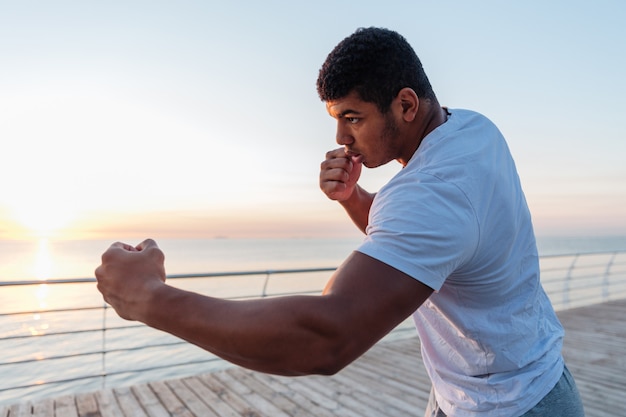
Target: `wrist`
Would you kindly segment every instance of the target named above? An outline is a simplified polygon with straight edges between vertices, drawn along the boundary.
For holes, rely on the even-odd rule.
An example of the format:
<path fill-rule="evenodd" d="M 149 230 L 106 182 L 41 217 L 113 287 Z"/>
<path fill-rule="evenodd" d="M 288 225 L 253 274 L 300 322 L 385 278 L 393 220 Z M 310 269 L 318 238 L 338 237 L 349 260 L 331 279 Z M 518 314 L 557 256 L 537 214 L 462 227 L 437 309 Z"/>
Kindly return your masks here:
<path fill-rule="evenodd" d="M 369 221 L 369 211 L 375 195 L 368 192 L 359 186 L 357 185 L 349 198 L 339 202 L 358 228 L 364 233 L 366 233 L 366 229 Z"/>
<path fill-rule="evenodd" d="M 366 207 L 368 211 L 374 196 L 375 195 L 368 192 L 357 184 L 349 197 L 343 200 L 339 201 L 342 206 L 347 210 L 358 209 L 362 209 Z"/>
<path fill-rule="evenodd" d="M 161 281 L 155 281 L 149 286 L 144 289 L 144 296 L 138 308 L 138 320 L 152 327 L 158 327 L 157 324 L 162 320 L 162 316 L 167 315 L 169 300 L 172 296 L 172 291 L 176 289 L 168 285 Z"/>

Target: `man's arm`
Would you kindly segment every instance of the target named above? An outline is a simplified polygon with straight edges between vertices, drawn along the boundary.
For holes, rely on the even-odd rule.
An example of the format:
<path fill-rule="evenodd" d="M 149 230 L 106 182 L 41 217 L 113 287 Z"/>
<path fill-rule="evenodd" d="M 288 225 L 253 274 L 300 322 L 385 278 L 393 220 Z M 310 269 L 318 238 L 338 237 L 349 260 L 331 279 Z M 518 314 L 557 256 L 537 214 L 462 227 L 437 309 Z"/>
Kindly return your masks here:
<path fill-rule="evenodd" d="M 213 298 L 171 287 L 164 283 L 163 254 L 153 241 L 149 240 L 132 249 L 123 244 L 114 244 L 102 257 L 103 263 L 96 271 L 98 286 L 104 297 L 123 318 L 142 321 L 150 326 L 173 334 L 236 364 L 259 371 L 284 375 L 333 374 L 356 359 L 418 308 L 432 292 L 430 288 L 399 271 L 362 253 L 355 252 L 335 271 L 321 296 L 294 296 L 238 301 Z"/>
<path fill-rule="evenodd" d="M 348 157 L 342 147 L 326 153 L 326 160 L 322 162 L 320 172 L 320 188 L 330 199 L 338 201 L 344 208 L 357 227 L 364 233 L 368 224 L 369 211 L 375 195 L 368 192 L 357 184 L 362 168 L 362 162 L 356 158 Z"/>
<path fill-rule="evenodd" d="M 354 189 L 351 195 L 348 199 L 340 201 L 339 202 L 344 208 L 349 216 L 358 228 L 364 233 L 366 233 L 366 229 L 369 222 L 369 213 L 375 194 L 368 192 L 357 184 Z"/>

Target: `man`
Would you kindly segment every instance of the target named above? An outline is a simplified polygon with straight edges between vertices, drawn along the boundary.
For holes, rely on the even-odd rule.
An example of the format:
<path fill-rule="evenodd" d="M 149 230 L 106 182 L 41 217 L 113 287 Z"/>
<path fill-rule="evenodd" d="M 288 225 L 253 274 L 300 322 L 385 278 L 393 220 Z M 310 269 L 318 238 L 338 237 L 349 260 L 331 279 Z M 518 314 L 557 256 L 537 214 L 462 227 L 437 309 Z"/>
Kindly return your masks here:
<path fill-rule="evenodd" d="M 576 388 L 561 356 L 563 330 L 539 282 L 538 256 L 531 220 L 513 161 L 500 131 L 483 116 L 466 110 L 449 110 L 440 106 L 416 54 L 401 35 L 383 28 L 360 29 L 335 47 L 319 72 L 318 92 L 330 115 L 337 120 L 337 142 L 342 148 L 329 152 L 321 166 L 320 187 L 328 197 L 339 202 L 366 236 L 360 247 L 334 272 L 321 296 L 300 296 L 240 301 L 222 300 L 180 290 L 166 285 L 162 253 L 151 239 L 135 247 L 117 242 L 106 251 L 96 272 L 99 290 L 121 317 L 142 322 L 185 339 L 232 362 L 259 371 L 286 375 L 333 374 L 352 362 L 412 313 L 422 345 L 423 357 L 433 385 L 427 416 L 459 416 L 584 415 Z M 357 184 L 362 166 L 373 168 L 396 159 L 405 168 L 376 194 L 370 194 Z"/>

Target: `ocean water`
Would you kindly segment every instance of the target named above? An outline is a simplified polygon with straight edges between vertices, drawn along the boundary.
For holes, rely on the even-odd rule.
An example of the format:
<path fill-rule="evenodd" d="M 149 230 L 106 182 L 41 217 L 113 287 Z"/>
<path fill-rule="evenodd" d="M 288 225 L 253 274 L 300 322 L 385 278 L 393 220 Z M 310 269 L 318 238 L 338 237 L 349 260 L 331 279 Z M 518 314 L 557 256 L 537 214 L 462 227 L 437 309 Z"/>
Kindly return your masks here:
<path fill-rule="evenodd" d="M 0 404 L 64 394 L 68 392 L 91 391 L 107 387 L 140 383 L 150 380 L 178 377 L 209 371 L 225 366 L 221 361 L 205 362 L 211 355 L 164 333 L 143 327 L 118 330 L 103 332 L 72 333 L 78 330 L 99 329 L 105 322 L 108 327 L 123 327 L 132 324 L 119 319 L 111 309 L 82 310 L 61 312 L 42 312 L 46 310 L 91 307 L 101 307 L 103 302 L 93 283 L 65 285 L 45 285 L 45 279 L 68 278 L 90 278 L 100 261 L 100 255 L 110 245 L 111 241 L 0 241 L 0 281 L 43 280 L 41 285 L 0 287 Z M 166 269 L 169 274 L 271 270 L 328 267 L 336 267 L 359 245 L 360 237 L 337 239 L 227 239 L 163 240 L 158 242 L 166 255 Z M 538 237 L 538 245 L 540 256 L 626 250 L 626 236 L 606 236 L 602 237 Z M 203 280 L 176 280 L 174 285 L 215 296 L 259 295 L 264 285 L 264 275 Z M 273 276 L 267 291 L 272 292 L 309 290 L 320 291 L 330 273 L 321 273 Z M 45 381 L 100 374 L 107 372 L 108 377 L 20 389 L 13 388 Z M 25 363 L 14 363 L 45 357 L 63 356 L 69 353 L 81 354 L 75 357 Z M 132 374 L 115 374 L 129 368 L 154 368 L 153 370 Z M 21 336 L 69 332 L 58 336 L 26 338 Z M 162 345 L 137 351 L 127 349 L 148 344 Z M 105 350 L 110 353 L 84 355 L 83 352 L 101 352 Z M 173 367 L 159 367 L 174 363 L 186 363 Z M 20 315 L 6 315 L 15 312 L 25 312 Z"/>
<path fill-rule="evenodd" d="M 339 265 L 358 245 L 362 238 L 357 236 L 348 238 L 230 239 L 165 239 L 157 242 L 166 254 L 166 269 L 168 274 L 208 272 L 220 272 L 319 267 L 333 267 Z M 0 281 L 10 281 L 63 278 L 82 278 L 93 277 L 93 271 L 100 262 L 100 256 L 112 242 L 108 240 L 51 241 L 42 239 L 30 241 L 0 240 Z M 540 256 L 584 252 L 626 250 L 626 236 L 583 236 L 579 237 L 539 236 L 537 242 Z M 126 243 L 135 244 L 140 242 L 127 241 Z"/>
<path fill-rule="evenodd" d="M 196 273 L 201 272 L 220 272 L 336 266 L 355 249 L 362 238 L 350 238 L 328 239 L 306 238 L 276 239 L 167 239 L 157 241 L 166 256 L 166 269 L 168 274 Z M 0 240 L 0 281 L 8 281 L 80 277 L 93 277 L 93 272 L 100 262 L 100 256 L 112 242 L 108 240 L 54 241 L 43 239 L 31 241 L 14 241 Z M 126 243 L 135 244 L 140 242 L 127 241 Z"/>

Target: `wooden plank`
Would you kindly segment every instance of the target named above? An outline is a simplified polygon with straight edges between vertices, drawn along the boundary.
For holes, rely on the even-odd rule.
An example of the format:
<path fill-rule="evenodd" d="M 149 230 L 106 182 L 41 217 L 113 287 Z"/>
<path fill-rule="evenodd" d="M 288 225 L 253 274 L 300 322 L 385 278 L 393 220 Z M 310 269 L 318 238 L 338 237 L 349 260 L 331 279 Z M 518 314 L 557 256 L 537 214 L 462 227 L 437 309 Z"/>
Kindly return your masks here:
<path fill-rule="evenodd" d="M 430 383 L 420 357 L 412 357 L 410 353 L 400 353 L 392 351 L 388 352 L 381 350 L 380 353 L 376 352 L 369 355 L 360 362 L 357 371 L 361 371 L 365 380 L 372 381 L 380 380 L 401 390 L 405 390 L 409 393 L 430 392 Z M 397 357 L 403 354 L 406 360 L 401 362 L 395 360 L 391 360 L 392 355 Z M 407 385 L 408 381 L 412 381 L 411 385 Z"/>
<path fill-rule="evenodd" d="M 55 417 L 78 417 L 78 412 L 76 407 L 75 400 L 74 396 L 70 395 L 65 395 L 55 399 L 54 402 L 55 413 Z"/>
<path fill-rule="evenodd" d="M 558 313 L 560 319 L 566 329 L 563 353 L 568 367 L 573 375 L 582 398 L 587 417 L 598 417 L 610 415 L 615 415 L 626 408 L 626 398 L 623 394 L 623 390 L 626 385 L 626 364 L 625 360 L 626 330 L 622 324 L 623 318 L 626 313 L 626 299 L 597 305 L 562 311 Z"/>
<path fill-rule="evenodd" d="M 305 396 L 301 391 L 292 389 L 286 382 L 289 379 L 293 379 L 295 378 L 281 377 L 256 372 L 252 372 L 251 376 L 267 386 L 268 388 L 281 395 L 287 398 L 292 402 L 299 405 L 300 409 L 297 411 L 302 415 L 320 417 L 334 417 L 334 415 L 331 411 L 324 408 L 318 403 L 314 402 L 312 398 Z"/>
<path fill-rule="evenodd" d="M 155 394 L 166 409 L 172 416 L 181 417 L 195 417 L 185 406 L 175 394 L 171 390 L 164 381 L 156 381 L 149 384 Z"/>
<path fill-rule="evenodd" d="M 125 417 L 148 417 L 147 415 L 137 400 L 129 387 L 120 387 L 113 390 L 114 393 L 120 408 L 122 412 Z"/>
<path fill-rule="evenodd" d="M 392 415 L 406 415 L 423 414 L 423 409 L 421 413 L 416 412 L 422 409 L 421 403 L 425 400 L 419 396 L 419 392 L 409 379 L 403 384 L 397 381 L 386 378 L 368 379 L 367 375 L 372 375 L 369 371 L 363 372 L 360 368 L 355 366 L 347 369 L 336 377 L 337 379 L 346 378 L 344 384 L 359 384 L 360 390 L 370 398 L 374 398 L 378 402 L 386 402 L 392 404 L 399 412 Z"/>
<path fill-rule="evenodd" d="M 169 387 L 184 404 L 187 409 L 197 416 L 210 417 L 218 417 L 216 413 L 206 404 L 191 390 L 180 380 L 171 380 L 166 382 Z"/>
<path fill-rule="evenodd" d="M 30 402 L 24 402 L 22 403 L 13 404 L 11 407 L 7 408 L 8 416 L 13 417 L 13 416 L 18 417 L 31 417 L 31 411 L 32 407 Z"/>
<path fill-rule="evenodd" d="M 329 378 L 320 376 L 318 377 L 303 377 L 300 381 L 333 401 L 337 405 L 334 410 L 335 416 L 348 417 L 354 417 L 363 416 L 363 412 L 360 405 L 358 403 L 352 396 L 352 387 L 340 387 L 335 383 L 331 382 L 333 378 Z"/>
<path fill-rule="evenodd" d="M 93 393 L 80 393 L 82 394 L 77 394 L 75 398 L 76 408 L 79 417 L 101 417 L 99 410 L 97 402 Z"/>
<path fill-rule="evenodd" d="M 120 408 L 115 397 L 114 393 L 112 389 L 103 389 L 103 390 L 96 392 L 94 396 L 98 405 L 100 413 L 102 417 L 119 417 L 123 416 L 122 410 Z"/>
<path fill-rule="evenodd" d="M 329 385 L 329 381 L 335 379 L 337 375 L 329 377 L 325 376 L 311 376 L 288 380 L 284 378 L 282 381 L 295 391 L 304 393 L 307 397 L 312 399 L 319 406 L 316 408 L 311 408 L 312 413 L 316 413 L 318 409 L 326 409 L 319 413 L 323 414 L 329 412 L 337 416 L 350 417 L 362 414 L 353 407 L 350 407 L 351 402 L 348 398 L 351 394 L 353 387 L 349 386 L 343 387 L 335 383 Z"/>
<path fill-rule="evenodd" d="M 149 386 L 145 384 L 142 384 L 131 387 L 131 390 L 146 413 L 151 417 L 170 417 L 170 414 Z"/>
<path fill-rule="evenodd" d="M 224 391 L 223 390 L 213 391 L 210 387 L 203 383 L 201 379 L 196 377 L 191 377 L 183 379 L 183 383 L 214 410 L 217 415 L 225 417 L 235 417 L 240 415 L 219 395 Z"/>
<path fill-rule="evenodd" d="M 280 380 L 294 395 L 299 395 L 305 398 L 307 402 L 311 404 L 311 410 L 313 410 L 321 416 L 326 416 L 330 413 L 333 416 L 337 415 L 338 410 L 341 408 L 341 404 L 311 386 L 312 384 L 307 384 L 306 381 L 310 382 L 319 377 L 301 377 L 297 378 L 285 377 L 281 377 Z M 259 377 L 263 377 L 262 373 Z M 272 377 L 276 379 L 278 377 Z"/>
<path fill-rule="evenodd" d="M 239 395 L 222 383 L 216 376 L 216 374 L 204 374 L 197 377 L 202 381 L 202 383 L 218 395 L 219 398 L 233 408 L 238 415 L 249 417 L 260 417 L 261 415 L 246 401 Z"/>
<path fill-rule="evenodd" d="M 225 371 L 220 372 L 215 375 L 216 378 L 229 389 L 233 390 L 236 393 L 245 401 L 249 404 L 250 408 L 260 415 L 265 416 L 288 417 L 288 414 L 281 410 L 262 396 L 252 391 L 249 387 L 239 381 L 241 377 L 247 371 L 241 368 L 232 368 Z"/>
<path fill-rule="evenodd" d="M 333 379 L 339 386 L 348 387 L 353 387 L 348 394 L 369 410 L 368 414 L 360 410 L 363 415 L 381 416 L 386 415 L 394 416 L 399 415 L 414 415 L 423 414 L 420 410 L 419 405 L 411 403 L 407 401 L 415 398 L 406 389 L 401 392 L 394 390 L 387 390 L 385 387 L 385 380 L 381 379 L 374 381 L 362 377 L 362 375 L 356 372 L 356 367 L 350 367 L 333 377 Z"/>
<path fill-rule="evenodd" d="M 342 392 L 338 392 L 332 389 L 325 384 L 327 377 L 319 376 L 308 376 L 296 378 L 286 379 L 282 381 L 295 391 L 306 393 L 306 396 L 313 399 L 313 402 L 319 405 L 319 407 L 324 408 L 332 413 L 336 416 L 349 417 L 359 416 L 358 413 L 348 408 L 340 401 L 340 397 L 345 394 Z M 318 407 L 313 410 L 317 411 Z"/>
<path fill-rule="evenodd" d="M 33 404 L 32 417 L 46 417 L 54 415 L 54 401 L 52 398 L 48 398 L 37 402 Z"/>
<path fill-rule="evenodd" d="M 336 381 L 342 385 L 355 387 L 352 395 L 359 401 L 382 414 L 386 412 L 390 415 L 416 415 L 420 409 L 416 394 L 417 390 L 412 383 L 413 375 L 402 384 L 389 376 L 393 374 L 383 367 L 379 367 L 372 372 L 362 366 L 369 363 L 370 357 L 365 357 L 335 376 Z"/>
<path fill-rule="evenodd" d="M 355 413 L 363 417 L 367 417 L 376 416 L 377 414 L 370 405 L 364 403 L 358 394 L 358 388 L 351 384 L 347 385 L 341 383 L 341 378 L 332 378 L 326 378 L 323 382 L 324 388 L 336 393 L 335 400 L 342 405 L 337 414 L 338 416 L 342 416 L 345 414 L 351 415 Z"/>
<path fill-rule="evenodd" d="M 294 417 L 305 417 L 310 416 L 307 410 L 303 409 L 300 405 L 296 404 L 287 397 L 282 395 L 280 391 L 276 391 L 270 388 L 268 385 L 253 377 L 254 372 L 249 372 L 248 371 L 238 373 L 238 380 L 247 386 L 251 391 L 260 396 L 288 415 Z"/>

